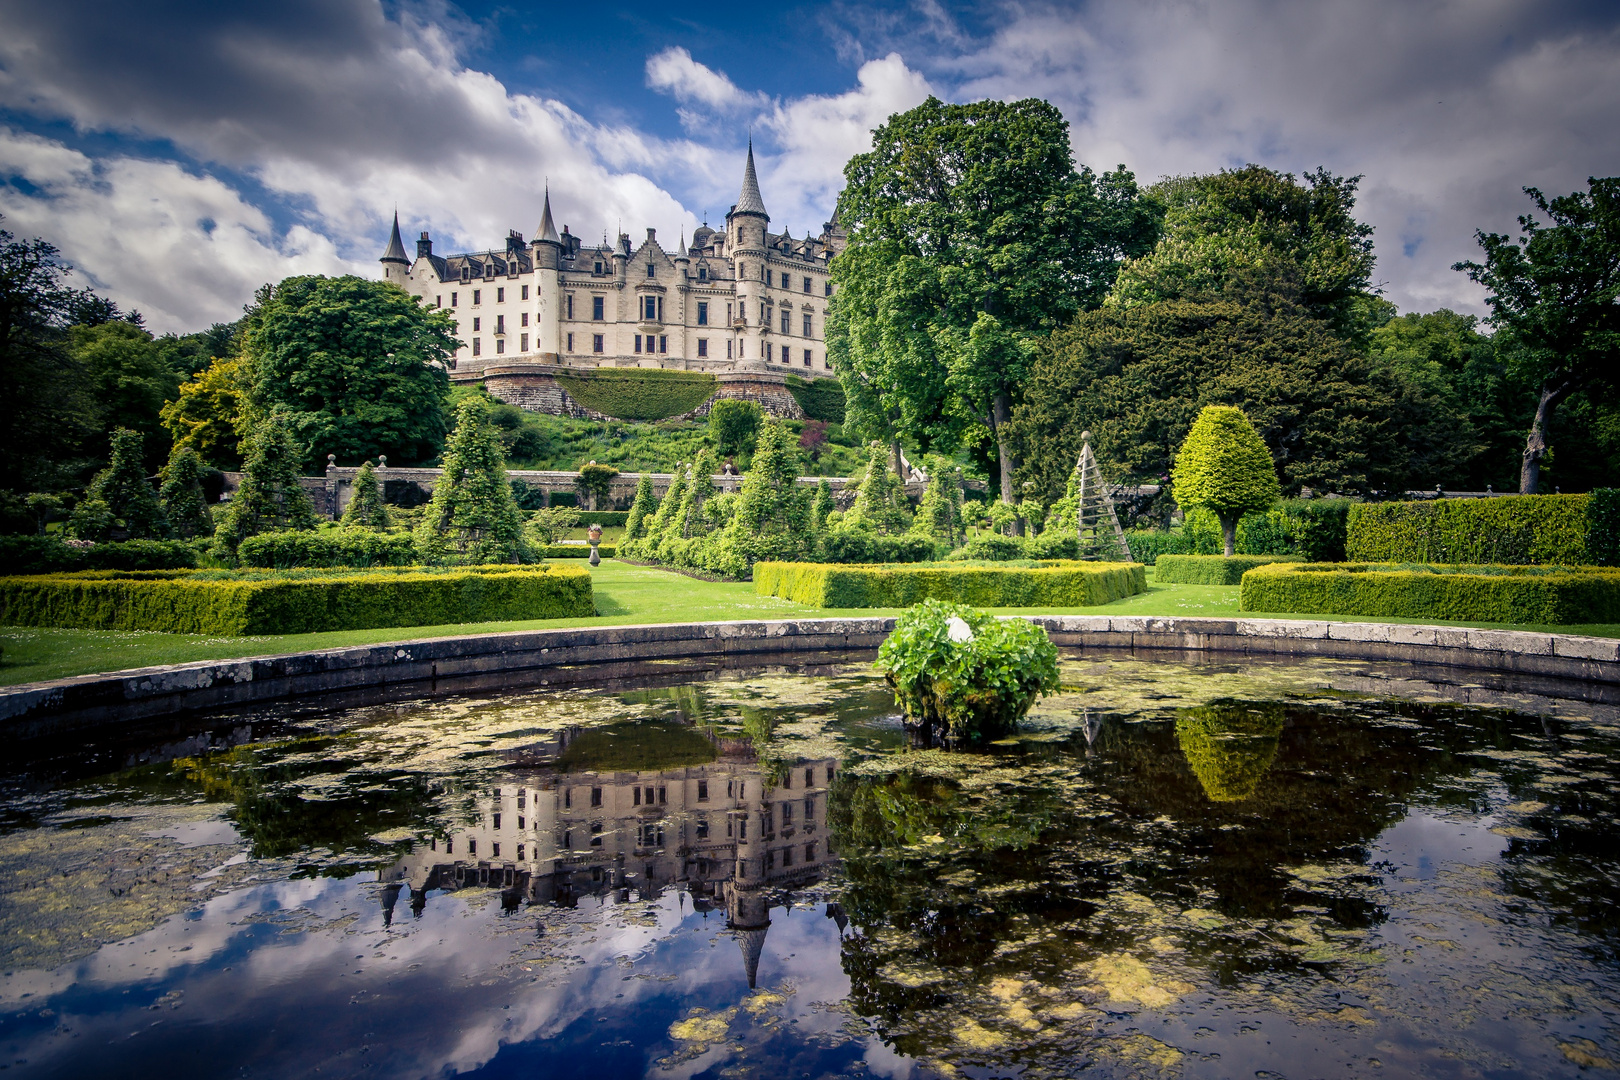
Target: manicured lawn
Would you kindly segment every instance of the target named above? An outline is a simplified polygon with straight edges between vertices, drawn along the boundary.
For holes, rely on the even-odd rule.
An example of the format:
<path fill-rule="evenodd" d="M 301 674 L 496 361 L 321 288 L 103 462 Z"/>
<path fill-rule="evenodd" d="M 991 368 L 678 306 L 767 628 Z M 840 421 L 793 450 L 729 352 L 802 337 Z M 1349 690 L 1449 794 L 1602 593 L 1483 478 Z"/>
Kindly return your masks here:
<path fill-rule="evenodd" d="M 468 624 L 242 638 L 221 638 L 155 633 L 16 628 L 0 629 L 0 684 L 7 685 L 74 675 L 194 661 L 270 655 L 372 643 L 553 627 L 718 621 L 792 617 L 866 616 L 895 613 L 892 609 L 820 610 L 772 597 L 756 596 L 751 583 L 715 583 L 607 560 L 595 572 L 594 584 L 598 614 L 595 618 Z M 1239 613 L 1237 586 L 1150 585 L 1148 592 L 1102 607 L 1038 610 L 1048 614 L 1107 614 L 1228 617 L 1263 613 Z M 1450 623 L 1613 637 L 1620 637 L 1620 625 L 1561 627 Z M 1433 624 L 1435 620 L 1394 620 L 1340 616 L 1339 621 L 1399 622 Z M 1307 615 L 1280 615 L 1271 617 L 1313 619 Z M 1020 609 L 997 609 L 1012 614 Z"/>

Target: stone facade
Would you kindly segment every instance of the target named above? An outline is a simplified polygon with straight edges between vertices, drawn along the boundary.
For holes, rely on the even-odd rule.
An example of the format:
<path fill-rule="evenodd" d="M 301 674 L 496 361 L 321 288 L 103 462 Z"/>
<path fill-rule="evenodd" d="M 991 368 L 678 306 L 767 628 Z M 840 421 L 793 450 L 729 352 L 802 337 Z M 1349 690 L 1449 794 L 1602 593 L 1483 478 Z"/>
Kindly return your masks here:
<path fill-rule="evenodd" d="M 459 383 L 486 380 L 492 394 L 530 409 L 578 416 L 564 395 L 536 394 L 512 372 L 639 367 L 709 372 L 721 379 L 720 396 L 758 399 L 772 415 L 803 417 L 784 384 L 787 373 L 810 379 L 832 377 L 825 341 L 827 305 L 833 292 L 828 263 L 846 244 L 836 222 L 827 222 L 820 236 L 796 240 L 787 233 L 770 234 L 750 146 L 741 193 L 720 231 L 703 226 L 667 250 L 651 228 L 642 244 L 632 247 L 628 234 L 589 248 L 565 226 L 557 232 L 547 194 L 535 240 L 511 231 L 502 250 L 435 256 L 429 234 L 422 232 L 414 259 L 407 258 L 397 219 L 382 262 L 384 278 L 453 315 L 461 344 L 452 361 L 451 378 Z"/>

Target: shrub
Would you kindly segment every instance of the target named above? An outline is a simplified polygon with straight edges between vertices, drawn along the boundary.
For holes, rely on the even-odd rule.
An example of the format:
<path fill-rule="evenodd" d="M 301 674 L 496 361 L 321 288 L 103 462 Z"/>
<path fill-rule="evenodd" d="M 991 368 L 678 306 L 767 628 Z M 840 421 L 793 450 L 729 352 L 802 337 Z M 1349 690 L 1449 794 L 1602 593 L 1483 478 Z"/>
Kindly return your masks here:
<path fill-rule="evenodd" d="M 179 541 L 136 540 L 96 544 L 86 547 L 69 546 L 56 536 L 0 536 L 0 562 L 11 575 L 47 574 L 95 570 L 127 571 L 179 569 L 197 566 L 196 552 L 189 544 Z"/>
<path fill-rule="evenodd" d="M 1025 541 L 1025 550 L 1030 558 L 1041 560 L 1077 560 L 1081 557 L 1078 535 L 1074 533 L 1066 533 L 1056 529 L 1047 529 L 1035 537 Z"/>
<path fill-rule="evenodd" d="M 1593 568 L 1510 566 L 1433 566 L 1402 564 L 1299 564 L 1261 566 L 1243 575 L 1239 605 L 1244 611 L 1360 615 L 1381 617 L 1558 625 L 1620 622 L 1620 571 Z"/>
<path fill-rule="evenodd" d="M 286 569 L 306 567 L 404 567 L 420 563 L 414 537 L 403 533 L 389 534 L 361 528 L 339 528 L 308 531 L 296 531 L 260 534 L 244 540 L 238 548 L 237 557 L 241 566 Z"/>
<path fill-rule="evenodd" d="M 1352 502 L 1347 499 L 1301 499 L 1285 502 L 1284 508 L 1294 521 L 1293 550 L 1309 562 L 1338 562 L 1347 559 L 1347 539 L 1348 517 Z"/>
<path fill-rule="evenodd" d="M 818 482 L 815 494 L 812 499 L 811 510 L 812 528 L 818 536 L 828 529 L 829 518 L 834 511 L 834 503 L 830 484 L 826 478 L 821 478 Z"/>
<path fill-rule="evenodd" d="M 1242 411 L 1232 406 L 1207 406 L 1201 411 L 1178 452 L 1172 469 L 1174 497 L 1183 508 L 1206 508 L 1218 516 L 1224 533 L 1224 555 L 1231 556 L 1235 551 L 1237 521 L 1244 513 L 1266 509 L 1280 498 L 1280 487 L 1271 453 Z"/>
<path fill-rule="evenodd" d="M 932 561 L 940 557 L 943 546 L 928 537 L 915 535 L 885 536 L 863 530 L 839 530 L 825 534 L 817 561 L 838 564 L 889 563 L 911 563 Z"/>
<path fill-rule="evenodd" d="M 458 407 L 456 427 L 447 442 L 443 460 L 443 470 L 417 531 L 418 550 L 425 562 L 469 565 L 525 561 L 529 557 L 524 536 L 524 520 L 512 496 L 500 444 L 486 418 L 484 408 L 475 398 L 468 398 Z"/>
<path fill-rule="evenodd" d="M 810 493 L 797 483 L 801 464 L 794 441 L 783 425 L 768 421 L 761 430 L 757 452 L 740 489 L 735 518 L 720 539 L 723 548 L 711 569 L 733 576 L 744 576 L 748 566 L 763 559 L 789 559 L 805 557 L 813 552 L 815 539 L 810 530 Z"/>
<path fill-rule="evenodd" d="M 957 566 L 946 563 L 876 566 L 773 562 L 761 562 L 754 566 L 755 591 L 760 595 L 773 595 L 818 608 L 908 607 L 928 598 L 993 607 L 1076 607 L 1102 605 L 1147 590 L 1145 568 L 1138 564 L 1106 563 L 1059 563 L 1031 567 Z"/>
<path fill-rule="evenodd" d="M 542 544 L 554 544 L 580 523 L 581 512 L 570 506 L 557 506 L 534 511 L 528 522 L 528 528 L 535 540 Z"/>
<path fill-rule="evenodd" d="M 548 566 L 513 568 L 496 566 L 440 571 L 423 570 L 263 574 L 204 571 L 172 571 L 157 575 L 111 574 L 0 579 L 0 624 L 221 635 L 284 634 L 357 629 L 590 616 L 594 611 L 589 570 Z"/>
<path fill-rule="evenodd" d="M 1587 561 L 1594 565 L 1609 566 L 1620 566 L 1620 489 L 1605 488 L 1593 490 L 1590 494 L 1587 509 Z"/>
<path fill-rule="evenodd" d="M 391 522 L 374 466 L 368 459 L 362 464 L 355 477 L 350 501 L 344 511 L 341 521 L 344 526 L 380 529 L 389 528 Z"/>
<path fill-rule="evenodd" d="M 1184 533 L 1146 529 L 1142 530 L 1128 530 L 1126 534 L 1133 560 L 1149 565 L 1155 565 L 1157 559 L 1163 555 L 1188 553 L 1188 540 Z"/>
<path fill-rule="evenodd" d="M 1346 557 L 1355 562 L 1401 562 L 1447 564 L 1589 564 L 1594 561 L 1587 551 L 1589 495 L 1523 495 L 1481 499 L 1441 499 L 1419 502 L 1357 503 L 1348 512 Z"/>
<path fill-rule="evenodd" d="M 657 504 L 653 492 L 650 476 L 644 472 L 640 477 L 633 502 L 625 522 L 626 529 L 625 540 L 634 541 L 641 539 L 646 534 L 646 527 L 651 515 L 656 514 Z"/>
<path fill-rule="evenodd" d="M 962 547 L 952 552 L 946 558 L 950 560 L 978 560 L 1001 561 L 1027 557 L 1025 538 L 1005 536 L 995 533 L 979 535 L 970 540 Z"/>
<path fill-rule="evenodd" d="M 894 690 L 897 704 L 903 706 L 909 724 L 959 743 L 1000 738 L 1013 730 L 1039 696 L 1059 689 L 1058 651 L 1042 629 L 1022 619 L 999 620 L 985 612 L 929 599 L 903 614 L 879 650 L 876 665 Z"/>
<path fill-rule="evenodd" d="M 846 399 L 843 389 L 838 380 L 827 378 L 808 380 L 789 374 L 786 379 L 787 389 L 808 419 L 836 424 L 844 424 L 846 415 Z"/>
<path fill-rule="evenodd" d="M 869 446 L 866 474 L 859 487 L 855 499 L 844 517 L 844 526 L 865 528 L 885 535 L 905 532 L 909 524 L 905 505 L 903 481 L 889 469 L 889 449 L 881 443 L 875 442 Z"/>
<path fill-rule="evenodd" d="M 1298 555 L 1241 555 L 1233 556 L 1164 554 L 1156 562 L 1156 582 L 1163 583 L 1218 585 L 1239 585 L 1245 572 L 1255 567 L 1278 562 L 1302 562 Z"/>
<path fill-rule="evenodd" d="M 259 533 L 311 529 L 315 526 L 314 506 L 299 482 L 298 466 L 301 452 L 291 432 L 284 412 L 273 413 L 253 430 L 246 441 L 246 458 L 242 480 L 215 534 L 226 553 L 232 555 L 243 540 Z"/>
<path fill-rule="evenodd" d="M 714 376 L 702 373 L 653 369 L 599 369 L 588 374 L 558 374 L 555 379 L 561 388 L 582 405 L 601 414 L 619 419 L 652 421 L 665 419 L 690 412 L 714 395 L 719 384 Z"/>
<path fill-rule="evenodd" d="M 110 464 L 96 475 L 90 484 L 83 504 L 84 512 L 76 512 L 69 523 L 69 531 L 78 538 L 95 541 L 133 539 L 164 539 L 172 533 L 171 525 L 146 475 L 144 464 L 144 435 L 120 427 L 112 435 Z M 101 507 L 89 507 L 93 503 L 101 503 Z"/>
<path fill-rule="evenodd" d="M 630 511 L 590 511 L 578 511 L 579 523 L 584 526 L 595 524 L 605 527 L 618 526 L 627 526 Z"/>
<path fill-rule="evenodd" d="M 929 481 L 913 524 L 913 530 L 943 544 L 948 548 L 961 544 L 966 537 L 961 511 L 964 490 L 963 479 L 960 469 L 946 459 L 935 457 L 928 460 Z"/>
<path fill-rule="evenodd" d="M 717 401 L 711 406 L 708 420 L 709 430 L 722 457 L 752 453 L 755 448 L 763 419 L 762 411 L 757 403 L 747 400 L 726 398 Z"/>

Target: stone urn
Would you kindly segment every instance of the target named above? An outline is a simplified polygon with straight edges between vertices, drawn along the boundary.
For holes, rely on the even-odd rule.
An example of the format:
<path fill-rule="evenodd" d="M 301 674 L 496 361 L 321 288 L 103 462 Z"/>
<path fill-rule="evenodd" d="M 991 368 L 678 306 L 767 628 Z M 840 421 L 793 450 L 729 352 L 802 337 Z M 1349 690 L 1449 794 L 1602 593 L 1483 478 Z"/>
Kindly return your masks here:
<path fill-rule="evenodd" d="M 601 540 L 602 528 L 600 524 L 593 523 L 588 528 L 588 540 L 590 547 L 589 565 L 596 567 L 600 565 L 600 557 L 598 548 Z"/>

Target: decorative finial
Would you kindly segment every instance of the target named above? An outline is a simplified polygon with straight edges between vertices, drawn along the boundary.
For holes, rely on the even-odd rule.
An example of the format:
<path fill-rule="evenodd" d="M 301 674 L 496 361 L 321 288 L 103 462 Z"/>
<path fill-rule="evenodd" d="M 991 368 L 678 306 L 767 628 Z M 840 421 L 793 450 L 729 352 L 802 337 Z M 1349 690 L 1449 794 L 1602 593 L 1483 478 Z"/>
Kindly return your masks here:
<path fill-rule="evenodd" d="M 1091 437 L 1091 432 L 1088 430 L 1082 432 L 1082 435 L 1081 435 L 1083 442 L 1089 442 Z"/>

